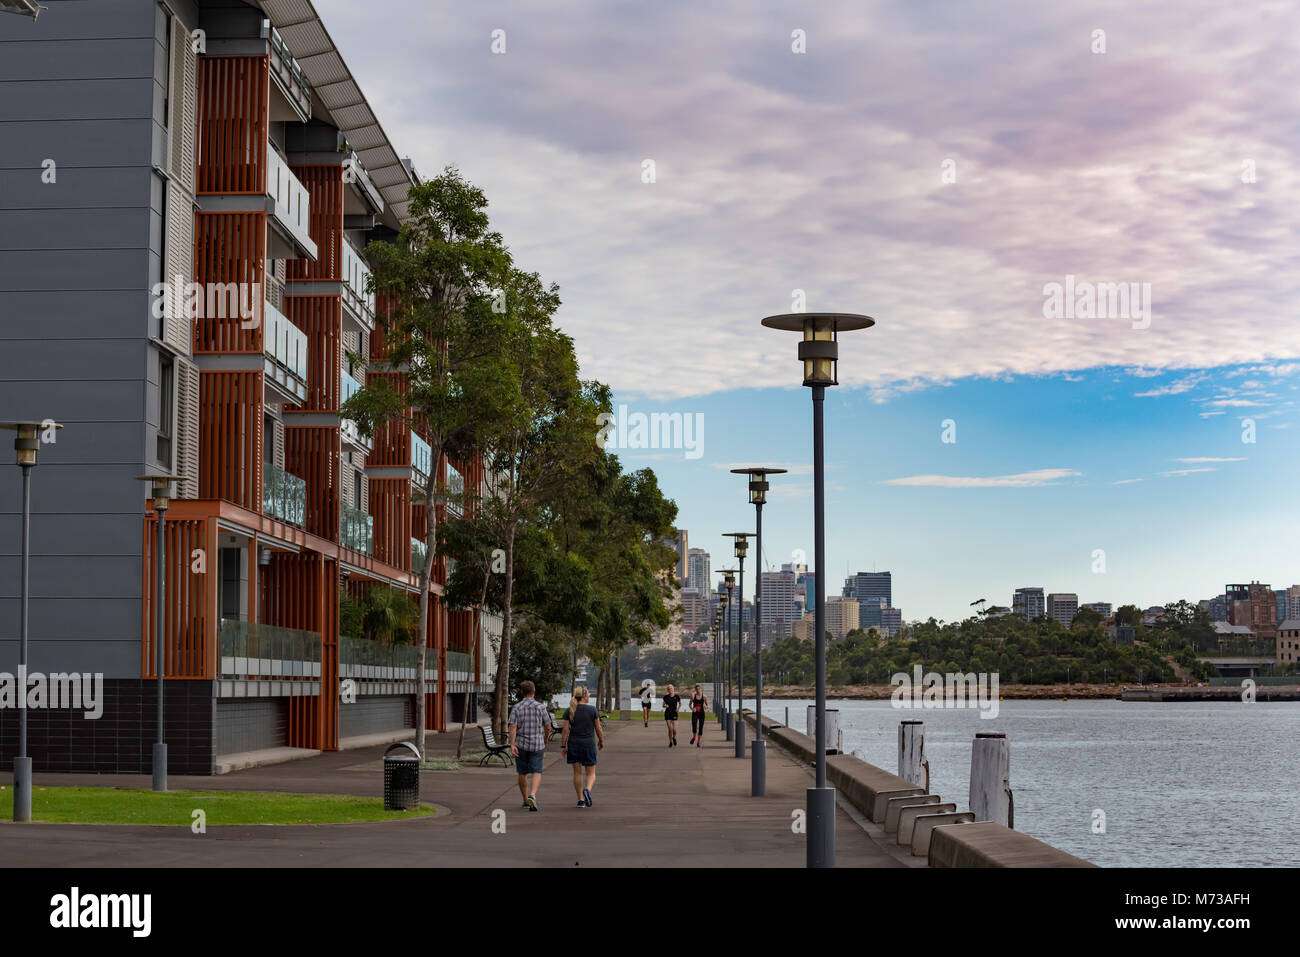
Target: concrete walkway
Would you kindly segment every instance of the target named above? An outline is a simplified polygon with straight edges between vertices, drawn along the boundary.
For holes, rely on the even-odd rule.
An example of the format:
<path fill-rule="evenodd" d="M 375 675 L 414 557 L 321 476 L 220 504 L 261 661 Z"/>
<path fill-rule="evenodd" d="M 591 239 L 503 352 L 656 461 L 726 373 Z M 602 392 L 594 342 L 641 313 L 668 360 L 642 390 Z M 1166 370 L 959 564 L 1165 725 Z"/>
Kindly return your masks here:
<path fill-rule="evenodd" d="M 208 812 L 208 833 L 196 836 L 187 828 L 0 823 L 0 866 L 204 866 L 463 866 L 804 867 L 805 836 L 791 831 L 792 811 L 803 808 L 811 772 L 773 745 L 768 747 L 768 795 L 750 798 L 750 762 L 734 758 L 734 747 L 710 720 L 702 748 L 689 747 L 689 721 L 679 723 L 679 746 L 670 750 L 661 718 L 645 728 L 640 721 L 607 721 L 607 744 L 600 757 L 593 809 L 576 809 L 570 769 L 562 763 L 557 739 L 549 745 L 537 814 L 522 809 L 513 766 L 422 773 L 421 799 L 440 808 L 436 817 L 387 823 L 313 826 L 219 827 L 215 812 Z M 254 768 L 215 777 L 172 777 L 171 789 L 292 791 L 382 796 L 381 748 L 324 754 L 288 764 Z M 842 809 L 837 816 L 837 864 L 842 867 L 907 867 L 896 851 L 884 849 L 878 830 Z M 148 788 L 148 776 L 37 774 L 35 787 L 75 784 Z M 455 750 L 456 734 L 430 736 L 430 754 Z M 505 811 L 505 833 L 493 833 L 494 811 Z M 481 739 L 466 733 L 469 748 Z"/>

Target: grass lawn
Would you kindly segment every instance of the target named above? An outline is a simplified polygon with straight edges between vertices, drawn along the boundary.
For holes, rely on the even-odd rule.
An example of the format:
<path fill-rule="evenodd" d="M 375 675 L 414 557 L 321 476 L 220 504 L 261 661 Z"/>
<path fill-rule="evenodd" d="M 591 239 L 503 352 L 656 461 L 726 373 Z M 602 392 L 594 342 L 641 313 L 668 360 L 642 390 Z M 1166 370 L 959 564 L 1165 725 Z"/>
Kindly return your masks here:
<path fill-rule="evenodd" d="M 150 790 L 96 787 L 35 787 L 32 796 L 32 818 L 37 822 L 188 826 L 194 821 L 193 810 L 205 811 L 207 827 L 231 825 L 351 823 L 395 820 L 434 815 L 433 807 L 423 804 L 415 811 L 384 811 L 382 799 L 330 794 L 302 794 L 263 792 L 183 791 L 154 792 Z M 0 817 L 12 820 L 13 792 L 9 786 L 0 788 Z"/>

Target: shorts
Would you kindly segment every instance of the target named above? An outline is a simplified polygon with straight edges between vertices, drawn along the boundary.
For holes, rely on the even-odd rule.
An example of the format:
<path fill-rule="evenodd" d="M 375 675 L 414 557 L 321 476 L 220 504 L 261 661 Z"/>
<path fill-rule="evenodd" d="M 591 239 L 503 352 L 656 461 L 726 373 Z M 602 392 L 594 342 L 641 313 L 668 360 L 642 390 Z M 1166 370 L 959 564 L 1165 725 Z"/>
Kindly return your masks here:
<path fill-rule="evenodd" d="M 545 750 L 531 751 L 520 749 L 515 761 L 517 774 L 521 775 L 542 773 Z"/>
<path fill-rule="evenodd" d="M 666 721 L 674 721 L 678 720 L 678 712 L 674 710 L 675 711 L 665 711 L 664 713 Z"/>
<path fill-rule="evenodd" d="M 591 767 L 597 765 L 597 747 L 588 745 L 575 745 L 571 743 L 567 746 L 566 755 L 567 764 L 580 764 L 585 767 Z"/>
<path fill-rule="evenodd" d="M 642 706 L 643 710 L 649 711 L 652 706 L 650 702 L 643 701 Z"/>

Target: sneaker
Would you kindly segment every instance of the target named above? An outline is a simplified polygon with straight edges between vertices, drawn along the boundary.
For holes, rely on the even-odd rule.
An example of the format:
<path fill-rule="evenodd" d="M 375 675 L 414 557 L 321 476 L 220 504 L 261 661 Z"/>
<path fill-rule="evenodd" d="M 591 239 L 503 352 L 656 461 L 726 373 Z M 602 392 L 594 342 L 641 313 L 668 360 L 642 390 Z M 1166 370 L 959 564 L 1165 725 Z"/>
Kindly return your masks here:
<path fill-rule="evenodd" d="M 694 744 L 696 740 L 695 736 L 693 735 L 690 741 L 691 744 Z"/>
<path fill-rule="evenodd" d="M 702 747 L 702 745 L 700 741 L 697 741 L 696 743 L 696 747 L 698 748 Z"/>
<path fill-rule="evenodd" d="M 530 811 L 535 812 L 539 811 L 540 809 L 534 796 L 529 796 L 526 800 L 526 805 Z"/>
<path fill-rule="evenodd" d="M 592 807 L 593 802 L 590 790 L 584 787 L 583 790 L 584 802 L 586 807 Z"/>
<path fill-rule="evenodd" d="M 576 808 L 583 808 L 585 809 L 588 805 L 584 800 L 579 800 L 576 804 Z"/>
<path fill-rule="evenodd" d="M 530 809 L 529 805 L 526 800 L 525 800 L 523 804 L 521 805 L 521 809 L 525 810 L 529 810 Z"/>

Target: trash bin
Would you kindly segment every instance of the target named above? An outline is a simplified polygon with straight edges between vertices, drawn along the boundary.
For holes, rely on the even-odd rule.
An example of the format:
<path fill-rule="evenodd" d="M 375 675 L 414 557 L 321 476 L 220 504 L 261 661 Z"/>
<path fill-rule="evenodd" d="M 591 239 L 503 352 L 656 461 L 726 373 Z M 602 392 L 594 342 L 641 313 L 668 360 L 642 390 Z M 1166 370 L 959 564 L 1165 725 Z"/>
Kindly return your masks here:
<path fill-rule="evenodd" d="M 400 742 L 389 747 L 383 757 L 384 790 L 384 810 L 413 810 L 419 805 L 419 776 L 420 756 L 415 746 L 409 742 Z M 410 749 L 403 752 L 399 749 Z"/>

